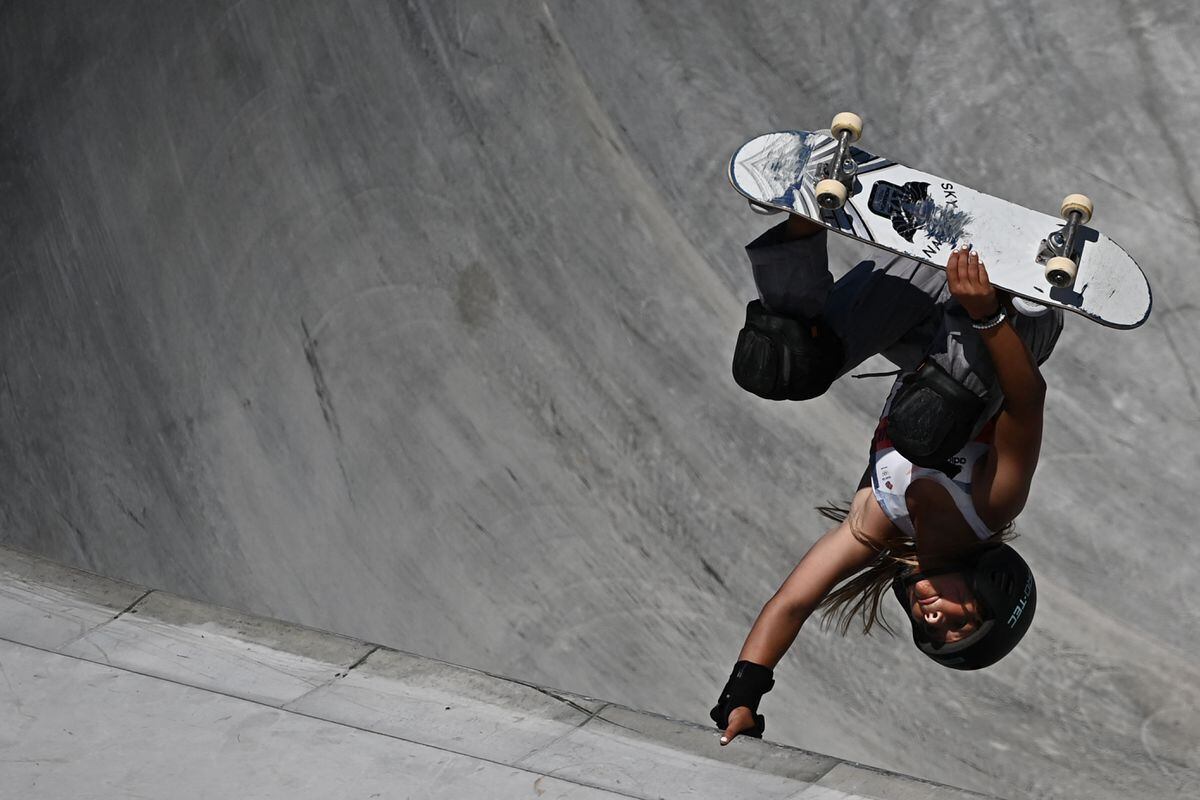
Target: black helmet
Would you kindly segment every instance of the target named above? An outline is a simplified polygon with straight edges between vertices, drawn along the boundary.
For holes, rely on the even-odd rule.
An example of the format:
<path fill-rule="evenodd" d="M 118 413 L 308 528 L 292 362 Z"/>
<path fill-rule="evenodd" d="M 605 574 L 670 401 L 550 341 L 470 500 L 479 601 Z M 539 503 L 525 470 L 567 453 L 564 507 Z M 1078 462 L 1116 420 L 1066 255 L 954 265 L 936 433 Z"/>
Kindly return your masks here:
<path fill-rule="evenodd" d="M 1030 626 L 1036 606 L 1036 586 L 1032 573 L 1024 560 L 1008 544 L 996 543 L 986 547 L 966 561 L 929 571 L 903 573 L 893 580 L 893 591 L 912 625 L 914 642 L 921 651 L 943 666 L 961 670 L 974 670 L 989 666 L 1007 655 L 1022 638 Z M 944 644 L 930 641 L 912 617 L 907 592 L 909 586 L 929 576 L 962 571 L 973 590 L 985 620 L 979 629 L 960 641 Z"/>

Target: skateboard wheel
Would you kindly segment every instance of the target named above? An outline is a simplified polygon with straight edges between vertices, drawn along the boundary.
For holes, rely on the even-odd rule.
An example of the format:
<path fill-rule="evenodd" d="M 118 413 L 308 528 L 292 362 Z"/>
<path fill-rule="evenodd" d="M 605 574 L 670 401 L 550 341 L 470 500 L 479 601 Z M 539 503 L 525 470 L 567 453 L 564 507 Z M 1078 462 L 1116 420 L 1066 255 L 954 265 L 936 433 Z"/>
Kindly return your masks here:
<path fill-rule="evenodd" d="M 1081 223 L 1086 224 L 1091 218 L 1093 211 L 1093 205 L 1091 200 L 1083 194 L 1070 194 L 1062 202 L 1060 210 L 1060 215 L 1065 219 L 1069 219 L 1070 212 L 1077 211 L 1081 214 Z"/>
<path fill-rule="evenodd" d="M 782 213 L 780 209 L 769 207 L 751 200 L 747 200 L 748 204 L 755 213 L 766 216 Z"/>
<path fill-rule="evenodd" d="M 838 180 L 830 179 L 823 179 L 815 186 L 817 203 L 820 207 L 827 210 L 836 210 L 842 208 L 848 198 L 848 191 L 845 185 Z"/>
<path fill-rule="evenodd" d="M 857 141 L 861 136 L 863 128 L 863 122 L 860 116 L 851 112 L 841 112 L 834 116 L 831 125 L 831 133 L 832 137 L 837 138 L 842 131 L 849 132 L 851 142 Z"/>
<path fill-rule="evenodd" d="M 1039 317 L 1050 311 L 1050 307 L 1041 303 L 1018 296 L 1013 296 L 1011 299 L 1012 306 L 1021 315 L 1034 318 Z"/>
<path fill-rule="evenodd" d="M 1045 276 L 1048 282 L 1059 288 L 1067 288 L 1073 284 L 1077 273 L 1077 264 L 1069 258 L 1058 256 L 1048 260 L 1045 270 Z"/>

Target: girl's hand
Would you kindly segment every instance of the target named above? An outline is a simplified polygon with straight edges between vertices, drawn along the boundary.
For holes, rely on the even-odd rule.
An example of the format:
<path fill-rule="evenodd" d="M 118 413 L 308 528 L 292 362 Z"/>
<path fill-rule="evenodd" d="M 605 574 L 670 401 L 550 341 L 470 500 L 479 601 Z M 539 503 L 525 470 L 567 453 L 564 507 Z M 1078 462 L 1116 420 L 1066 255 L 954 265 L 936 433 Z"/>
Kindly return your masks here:
<path fill-rule="evenodd" d="M 964 247 L 953 252 L 949 258 L 946 269 L 950 292 L 960 303 L 972 319 L 980 320 L 993 316 L 1001 306 L 996 290 L 990 283 L 984 264 L 975 251 L 968 252 Z"/>
<path fill-rule="evenodd" d="M 758 725 L 754 715 L 749 707 L 741 706 L 731 711 L 728 718 L 728 725 L 720 740 L 721 745 L 725 746 L 740 734 L 756 729 Z M 757 735 L 761 738 L 761 731 Z"/>

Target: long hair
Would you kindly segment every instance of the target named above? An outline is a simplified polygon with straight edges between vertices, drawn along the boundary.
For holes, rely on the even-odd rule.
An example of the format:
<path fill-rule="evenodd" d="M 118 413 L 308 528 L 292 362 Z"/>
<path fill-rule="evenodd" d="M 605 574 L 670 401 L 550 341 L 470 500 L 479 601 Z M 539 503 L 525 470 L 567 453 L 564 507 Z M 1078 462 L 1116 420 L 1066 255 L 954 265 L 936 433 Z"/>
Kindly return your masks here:
<path fill-rule="evenodd" d="M 861 571 L 836 587 L 823 598 L 817 607 L 822 613 L 822 627 L 834 626 L 840 634 L 845 635 L 854 623 L 856 617 L 860 618 L 863 634 L 870 634 L 876 623 L 891 635 L 896 633 L 882 613 L 883 599 L 890 593 L 893 580 L 907 569 L 918 567 L 915 539 L 893 527 L 895 533 L 882 543 L 869 539 L 863 531 L 860 522 L 862 510 L 852 514 L 852 504 L 832 504 L 815 508 L 821 515 L 835 522 L 847 522 L 851 532 L 858 541 L 876 551 L 874 559 Z M 1014 525 L 1010 522 L 988 539 L 978 543 L 979 548 L 993 541 L 1005 541 L 1015 537 Z"/>

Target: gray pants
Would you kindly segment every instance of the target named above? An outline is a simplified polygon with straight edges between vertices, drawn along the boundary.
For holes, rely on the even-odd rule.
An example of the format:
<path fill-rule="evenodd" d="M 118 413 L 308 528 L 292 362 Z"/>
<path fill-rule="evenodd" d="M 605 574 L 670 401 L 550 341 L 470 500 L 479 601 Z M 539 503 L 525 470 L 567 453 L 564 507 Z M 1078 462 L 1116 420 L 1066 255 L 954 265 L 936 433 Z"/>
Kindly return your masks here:
<path fill-rule="evenodd" d="M 825 231 L 805 239 L 784 241 L 780 224 L 746 246 L 762 304 L 771 312 L 792 316 L 822 316 L 842 340 L 846 358 L 838 376 L 845 374 L 873 355 L 881 354 L 904 372 L 910 372 L 926 359 L 932 360 L 973 393 L 988 400 L 987 408 L 975 425 L 977 430 L 999 409 L 1003 396 L 986 346 L 961 305 L 950 295 L 944 271 L 901 256 L 861 262 L 835 282 L 828 267 Z M 1055 308 L 1037 318 L 1015 314 L 1013 325 L 1039 365 L 1048 358 L 1062 330 L 1063 311 Z"/>

